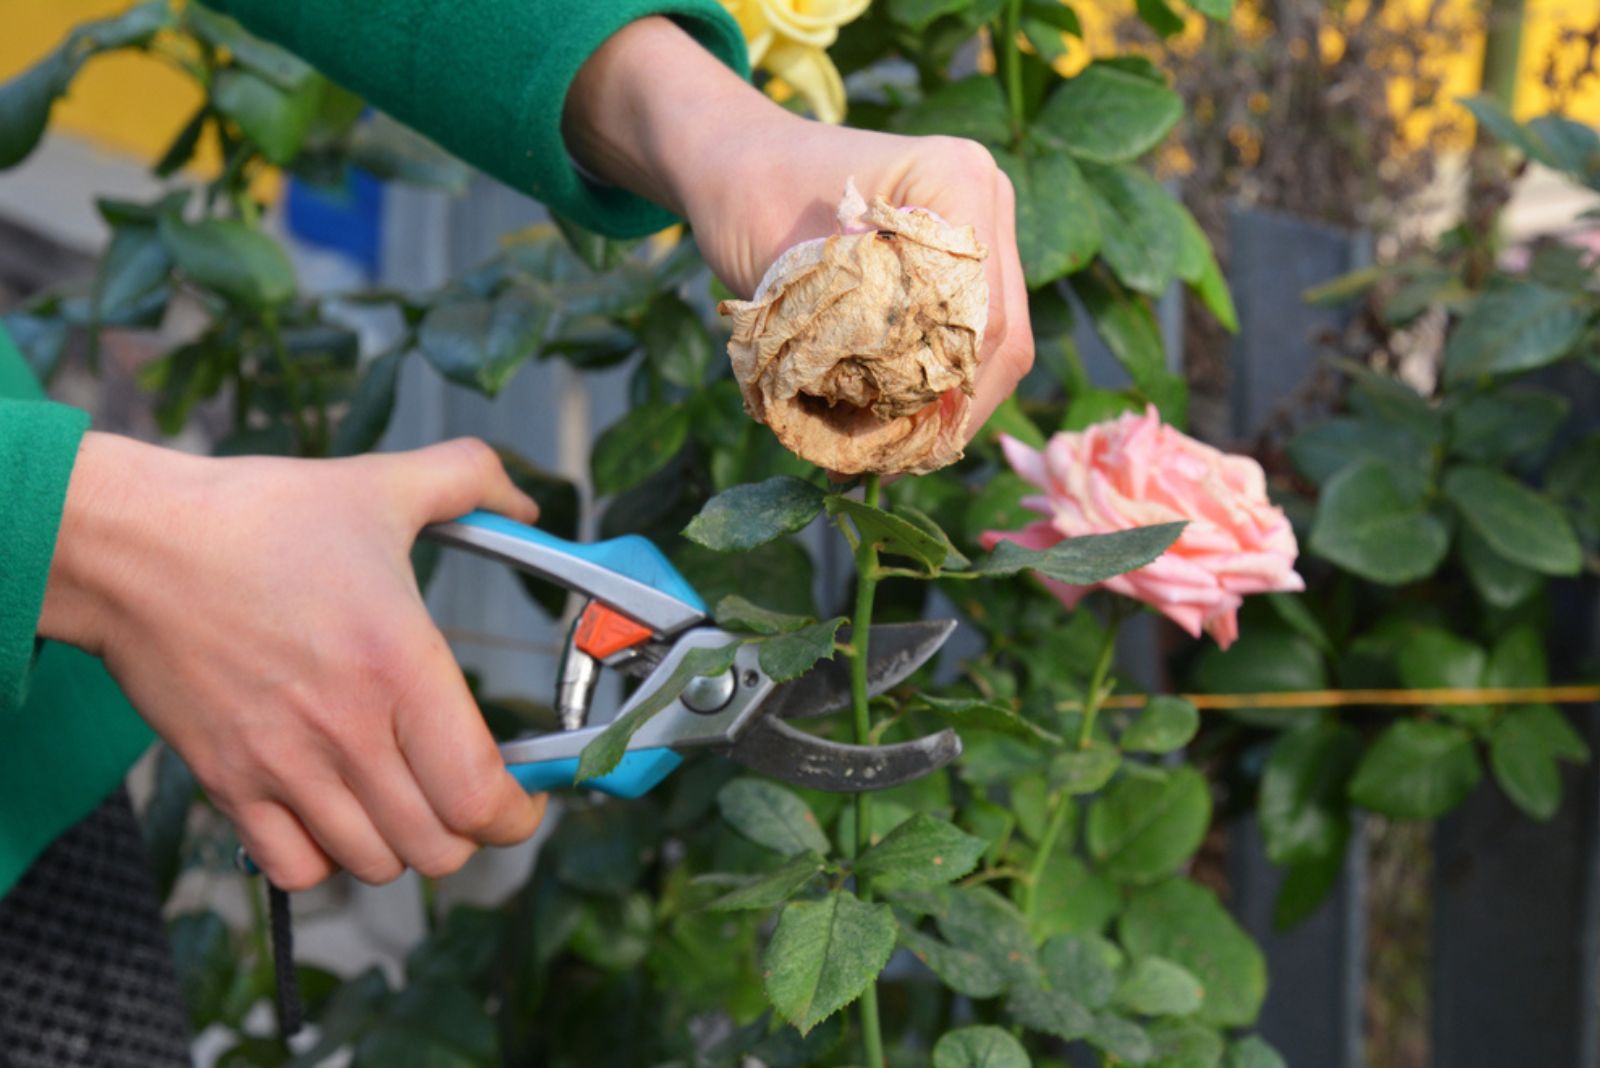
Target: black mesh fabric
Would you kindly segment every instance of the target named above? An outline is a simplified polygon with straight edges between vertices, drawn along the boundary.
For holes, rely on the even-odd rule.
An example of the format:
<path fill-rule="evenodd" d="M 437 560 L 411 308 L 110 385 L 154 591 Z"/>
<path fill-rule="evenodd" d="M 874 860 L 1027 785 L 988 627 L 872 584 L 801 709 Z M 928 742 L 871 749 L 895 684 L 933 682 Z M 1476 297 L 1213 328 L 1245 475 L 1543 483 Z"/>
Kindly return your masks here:
<path fill-rule="evenodd" d="M 142 1068 L 190 1064 L 185 1014 L 139 829 L 125 792 L 120 790 L 48 848 L 11 892 L 0 900 L 0 1066 L 7 1068 Z"/>

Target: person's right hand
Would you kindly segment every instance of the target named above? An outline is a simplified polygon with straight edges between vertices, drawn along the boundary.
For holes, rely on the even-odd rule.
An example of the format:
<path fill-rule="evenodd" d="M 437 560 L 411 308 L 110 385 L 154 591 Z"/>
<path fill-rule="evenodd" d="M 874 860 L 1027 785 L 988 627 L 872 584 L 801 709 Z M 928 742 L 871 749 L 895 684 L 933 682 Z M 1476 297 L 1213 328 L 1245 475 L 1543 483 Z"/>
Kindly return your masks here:
<path fill-rule="evenodd" d="M 285 890 L 309 888 L 340 867 L 366 882 L 392 881 L 407 865 L 431 877 L 456 871 L 480 844 L 513 844 L 532 836 L 543 815 L 544 797 L 529 797 L 507 771 L 444 639 L 428 617 L 408 557 L 420 528 L 482 508 L 532 523 L 538 507 L 513 485 L 490 448 L 467 438 L 412 452 L 327 461 L 193 457 L 103 434 L 88 434 L 72 476 L 39 626 L 40 636 L 67 641 L 101 656 L 138 712 L 183 757 L 267 876 Z"/>

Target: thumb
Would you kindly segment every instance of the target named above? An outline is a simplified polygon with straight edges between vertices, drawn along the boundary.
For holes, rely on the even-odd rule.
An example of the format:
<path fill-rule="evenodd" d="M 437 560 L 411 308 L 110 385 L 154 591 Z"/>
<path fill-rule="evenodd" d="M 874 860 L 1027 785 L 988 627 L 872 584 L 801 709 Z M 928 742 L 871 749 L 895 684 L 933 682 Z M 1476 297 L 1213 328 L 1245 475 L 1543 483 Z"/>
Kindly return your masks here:
<path fill-rule="evenodd" d="M 478 508 L 531 524 L 537 521 L 540 512 L 536 501 L 515 486 L 494 450 L 478 438 L 460 438 L 409 452 L 392 455 L 391 477 L 399 484 L 401 494 L 413 508 L 413 516 L 418 526 L 455 519 Z"/>

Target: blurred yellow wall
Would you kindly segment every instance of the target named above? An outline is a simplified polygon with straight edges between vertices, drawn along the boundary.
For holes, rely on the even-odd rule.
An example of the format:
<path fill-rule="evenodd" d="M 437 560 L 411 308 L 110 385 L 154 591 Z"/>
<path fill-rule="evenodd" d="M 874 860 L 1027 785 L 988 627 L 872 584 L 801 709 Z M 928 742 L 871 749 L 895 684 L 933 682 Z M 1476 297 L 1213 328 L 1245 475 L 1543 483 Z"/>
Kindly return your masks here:
<path fill-rule="evenodd" d="M 161 152 L 199 103 L 199 95 L 185 77 L 158 59 L 126 53 L 93 59 L 53 114 L 53 124 L 112 149 L 150 160 Z M 129 0 L 0 0 L 0 78 L 11 77 L 55 45 L 74 24 L 126 8 Z M 1596 0 L 1527 0 L 1528 15 L 1523 44 L 1523 75 L 1518 89 L 1517 112 L 1524 117 L 1542 113 L 1551 103 L 1538 75 L 1562 28 L 1591 27 L 1600 11 Z M 1072 49 L 1061 63 L 1069 72 L 1111 46 L 1113 26 L 1132 15 L 1134 0 L 1095 0 L 1075 4 L 1084 24 L 1086 45 L 1068 40 Z M 1477 84 L 1480 41 L 1475 35 L 1457 52 L 1438 56 L 1449 88 L 1446 97 L 1473 92 Z M 1569 104 L 1569 115 L 1600 125 L 1600 79 L 1591 78 L 1578 98 Z M 1457 15 L 1467 18 L 1481 0 L 1447 0 Z M 214 145 L 206 144 L 196 163 L 208 171 L 216 166 Z M 1239 31 L 1250 32 L 1249 0 L 1241 0 Z M 1399 84 L 1395 92 L 1397 109 L 1409 107 L 1408 88 Z M 1435 117 L 1424 111 L 1414 121 L 1429 124 Z M 1407 0 L 1419 9 L 1430 0 Z M 1337 40 L 1323 41 L 1324 48 L 1339 46 Z M 1456 106 L 1444 101 L 1436 107 L 1453 110 Z"/>

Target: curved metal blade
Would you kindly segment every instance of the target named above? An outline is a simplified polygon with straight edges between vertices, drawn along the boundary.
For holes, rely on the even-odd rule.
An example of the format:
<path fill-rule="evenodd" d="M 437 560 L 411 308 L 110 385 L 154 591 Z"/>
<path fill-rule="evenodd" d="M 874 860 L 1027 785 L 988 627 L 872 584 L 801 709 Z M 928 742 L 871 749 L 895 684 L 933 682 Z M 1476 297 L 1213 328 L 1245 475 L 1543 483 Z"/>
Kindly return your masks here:
<path fill-rule="evenodd" d="M 911 675 L 939 650 L 958 625 L 953 619 L 899 624 L 872 625 L 869 642 L 868 696 L 880 695 Z M 807 673 L 776 688 L 763 707 L 765 718 L 800 719 L 823 715 L 848 707 L 850 703 L 850 660 L 842 655 L 820 661 Z M 850 628 L 844 627 L 839 633 L 840 642 L 849 642 Z"/>
<path fill-rule="evenodd" d="M 834 792 L 857 792 L 889 788 L 920 778 L 952 762 L 963 751 L 959 737 L 951 728 L 908 742 L 879 746 L 858 746 L 829 741 L 801 731 L 771 715 L 758 720 L 725 752 L 728 757 L 766 775 L 799 786 Z"/>

